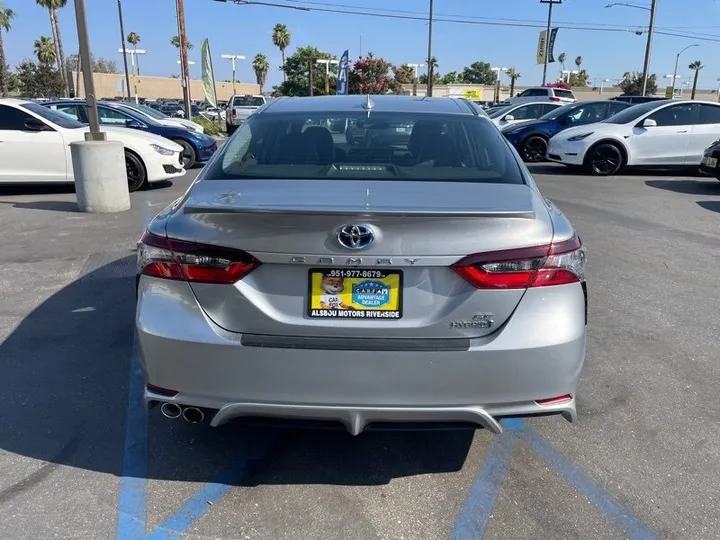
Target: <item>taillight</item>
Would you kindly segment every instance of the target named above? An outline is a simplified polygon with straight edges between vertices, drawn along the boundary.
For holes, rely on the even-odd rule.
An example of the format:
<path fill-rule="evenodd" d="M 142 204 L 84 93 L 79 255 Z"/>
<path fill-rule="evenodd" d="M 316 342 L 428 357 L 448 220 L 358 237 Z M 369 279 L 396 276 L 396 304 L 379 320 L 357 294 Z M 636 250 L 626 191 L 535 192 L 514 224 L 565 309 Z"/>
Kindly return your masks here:
<path fill-rule="evenodd" d="M 534 247 L 475 254 L 464 258 L 452 267 L 472 285 L 479 289 L 517 289 L 584 282 L 584 269 L 586 261 L 585 249 L 581 243 L 579 237 L 575 236 L 568 240 L 547 245 Z"/>
<path fill-rule="evenodd" d="M 237 114 L 237 113 L 235 109 L 232 109 L 231 114 L 234 118 Z"/>
<path fill-rule="evenodd" d="M 550 97 L 550 101 L 553 102 L 560 102 L 561 100 L 561 98 L 555 97 Z"/>
<path fill-rule="evenodd" d="M 138 244 L 137 255 L 138 274 L 172 280 L 178 280 L 198 283 L 233 284 L 247 275 L 261 263 L 244 251 L 177 240 L 158 236 L 146 231 Z"/>

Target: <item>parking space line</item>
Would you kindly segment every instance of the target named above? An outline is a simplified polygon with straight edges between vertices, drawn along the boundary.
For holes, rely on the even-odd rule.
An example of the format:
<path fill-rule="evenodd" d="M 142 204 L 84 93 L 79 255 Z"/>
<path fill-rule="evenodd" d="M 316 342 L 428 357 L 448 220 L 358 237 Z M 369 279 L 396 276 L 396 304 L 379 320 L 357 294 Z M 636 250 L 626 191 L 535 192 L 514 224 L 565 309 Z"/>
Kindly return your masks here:
<path fill-rule="evenodd" d="M 502 434 L 494 437 L 476 480 L 472 486 L 465 504 L 460 514 L 452 535 L 453 540 L 482 539 L 488 523 L 504 478 L 506 474 L 510 457 L 518 439 L 517 433 L 508 427 L 514 427 L 515 420 L 503 421 L 503 425 L 506 429 Z"/>
<path fill-rule="evenodd" d="M 592 504 L 611 519 L 615 525 L 622 529 L 630 540 L 659 540 L 659 536 L 654 533 L 638 518 L 618 503 L 607 493 L 596 484 L 537 433 L 529 429 L 523 429 L 522 434 L 523 440 L 529 445 L 531 449 L 562 475 L 570 484 Z"/>
<path fill-rule="evenodd" d="M 146 521 L 147 431 L 147 414 L 142 403 L 143 391 L 143 379 L 138 356 L 136 343 L 134 343 L 131 359 L 124 449 L 118 508 L 117 529 L 117 540 L 142 540 L 145 536 Z"/>

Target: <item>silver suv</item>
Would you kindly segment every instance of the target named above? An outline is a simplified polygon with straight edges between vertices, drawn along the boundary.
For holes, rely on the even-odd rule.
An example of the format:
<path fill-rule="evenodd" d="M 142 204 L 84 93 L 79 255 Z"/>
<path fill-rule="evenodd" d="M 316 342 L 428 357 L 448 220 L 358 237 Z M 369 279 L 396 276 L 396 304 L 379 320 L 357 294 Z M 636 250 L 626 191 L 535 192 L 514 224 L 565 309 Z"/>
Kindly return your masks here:
<path fill-rule="evenodd" d="M 563 105 L 577 102 L 577 99 L 572 90 L 558 88 L 542 87 L 533 87 L 525 90 L 517 95 L 506 100 L 503 104 L 508 105 L 513 105 L 525 102 L 533 102 L 548 101 L 562 104 Z"/>

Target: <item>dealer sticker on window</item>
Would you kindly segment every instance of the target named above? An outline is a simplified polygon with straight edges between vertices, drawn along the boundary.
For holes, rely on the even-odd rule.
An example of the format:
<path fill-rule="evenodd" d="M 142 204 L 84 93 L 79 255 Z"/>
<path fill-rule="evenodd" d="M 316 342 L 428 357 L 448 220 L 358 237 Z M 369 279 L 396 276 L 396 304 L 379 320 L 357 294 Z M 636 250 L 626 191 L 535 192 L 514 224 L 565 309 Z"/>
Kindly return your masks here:
<path fill-rule="evenodd" d="M 398 270 L 352 269 L 312 269 L 309 273 L 309 294 L 307 315 L 312 318 L 397 320 L 402 317 L 401 297 L 402 293 L 402 272 Z"/>

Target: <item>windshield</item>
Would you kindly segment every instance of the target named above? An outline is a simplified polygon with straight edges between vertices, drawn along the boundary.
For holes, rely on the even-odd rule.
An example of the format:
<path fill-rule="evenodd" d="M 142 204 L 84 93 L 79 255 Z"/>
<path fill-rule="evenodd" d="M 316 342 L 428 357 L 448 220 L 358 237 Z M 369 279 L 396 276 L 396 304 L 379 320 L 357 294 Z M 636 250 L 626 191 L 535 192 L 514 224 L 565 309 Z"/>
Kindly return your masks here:
<path fill-rule="evenodd" d="M 22 103 L 21 107 L 36 114 L 49 121 L 63 128 L 70 129 L 84 128 L 86 125 L 74 119 L 70 116 L 48 108 L 43 105 L 35 103 Z"/>
<path fill-rule="evenodd" d="M 605 123 L 624 124 L 632 122 L 636 120 L 641 116 L 655 109 L 664 104 L 663 100 L 659 102 L 655 101 L 631 106 L 616 114 L 604 120 Z"/>
<path fill-rule="evenodd" d="M 539 118 L 539 120 L 544 121 L 552 121 L 556 120 L 565 114 L 576 109 L 582 105 L 576 104 L 569 104 L 555 109 L 547 113 Z"/>
<path fill-rule="evenodd" d="M 246 96 L 236 96 L 233 100 L 233 107 L 241 107 L 248 106 L 257 107 L 262 106 L 265 102 L 262 97 Z"/>
<path fill-rule="evenodd" d="M 509 109 L 510 111 L 511 106 L 504 106 L 506 107 L 501 107 L 493 109 L 492 111 L 488 112 L 488 116 L 491 118 L 496 118 L 502 115 L 508 111 Z"/>
<path fill-rule="evenodd" d="M 369 118 L 363 113 L 349 113 L 279 114 L 253 115 L 222 148 L 222 155 L 210 164 L 205 177 L 209 179 L 241 179 L 254 178 L 281 179 L 396 180 L 486 182 L 521 185 L 524 181 L 519 167 L 496 127 L 484 117 L 453 115 L 449 116 L 402 113 L 374 113 Z"/>

